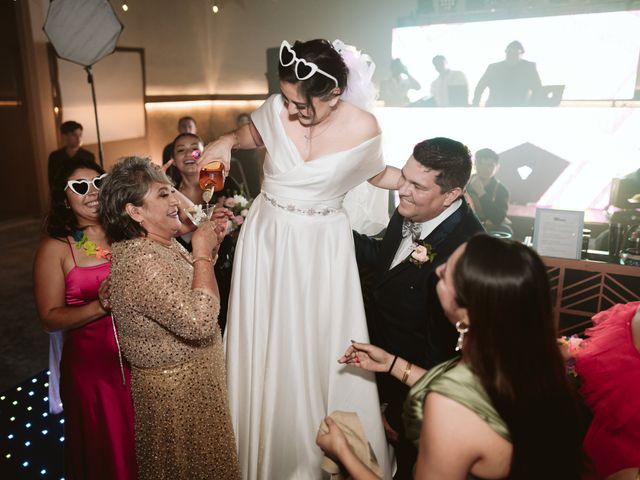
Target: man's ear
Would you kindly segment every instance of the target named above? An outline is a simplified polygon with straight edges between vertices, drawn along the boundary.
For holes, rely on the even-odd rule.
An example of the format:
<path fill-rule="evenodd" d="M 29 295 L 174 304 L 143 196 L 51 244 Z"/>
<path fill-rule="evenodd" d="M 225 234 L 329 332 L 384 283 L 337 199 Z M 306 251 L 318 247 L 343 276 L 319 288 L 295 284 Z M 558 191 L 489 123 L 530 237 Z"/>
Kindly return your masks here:
<path fill-rule="evenodd" d="M 125 207 L 125 210 L 130 217 L 136 222 L 141 224 L 144 218 L 141 213 L 141 207 L 136 206 L 131 203 L 127 203 Z"/>
<path fill-rule="evenodd" d="M 459 187 L 456 187 L 451 190 L 445 193 L 445 200 L 444 205 L 445 207 L 449 207 L 455 200 L 461 197 L 463 193 L 463 189 Z"/>

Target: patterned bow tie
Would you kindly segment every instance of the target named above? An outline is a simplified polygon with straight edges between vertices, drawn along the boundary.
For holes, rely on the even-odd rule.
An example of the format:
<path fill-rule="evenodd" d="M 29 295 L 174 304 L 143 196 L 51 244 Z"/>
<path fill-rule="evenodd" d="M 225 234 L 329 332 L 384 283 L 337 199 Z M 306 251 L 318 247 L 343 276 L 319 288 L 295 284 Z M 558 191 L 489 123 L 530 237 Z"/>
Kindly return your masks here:
<path fill-rule="evenodd" d="M 405 238 L 411 235 L 414 241 L 419 239 L 420 235 L 422 231 L 422 224 L 418 223 L 405 219 L 404 218 L 402 226 L 402 237 Z"/>

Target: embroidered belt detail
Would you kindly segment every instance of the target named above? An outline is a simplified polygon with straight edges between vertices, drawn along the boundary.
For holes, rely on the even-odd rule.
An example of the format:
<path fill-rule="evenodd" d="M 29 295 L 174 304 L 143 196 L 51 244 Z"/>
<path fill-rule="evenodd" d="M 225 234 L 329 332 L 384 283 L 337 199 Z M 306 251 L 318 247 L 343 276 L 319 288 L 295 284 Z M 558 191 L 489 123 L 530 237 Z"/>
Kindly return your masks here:
<path fill-rule="evenodd" d="M 307 208 L 302 208 L 290 203 L 285 204 L 281 203 L 273 197 L 263 191 L 261 193 L 266 202 L 277 208 L 279 208 L 288 212 L 302 215 L 313 216 L 325 216 L 337 213 L 341 211 L 341 209 L 334 208 L 323 205 L 319 205 Z"/>

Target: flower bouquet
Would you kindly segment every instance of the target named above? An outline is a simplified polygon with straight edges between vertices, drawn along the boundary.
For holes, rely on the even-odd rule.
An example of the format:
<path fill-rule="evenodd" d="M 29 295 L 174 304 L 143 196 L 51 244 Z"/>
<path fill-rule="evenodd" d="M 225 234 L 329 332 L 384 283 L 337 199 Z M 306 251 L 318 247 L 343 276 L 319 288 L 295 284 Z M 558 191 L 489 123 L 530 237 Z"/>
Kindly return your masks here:
<path fill-rule="evenodd" d="M 240 194 L 236 194 L 228 197 L 222 196 L 218 197 L 216 205 L 222 207 L 229 209 L 233 214 L 227 231 L 230 233 L 238 229 L 243 223 L 248 214 L 251 205 L 254 199 L 248 199 Z"/>

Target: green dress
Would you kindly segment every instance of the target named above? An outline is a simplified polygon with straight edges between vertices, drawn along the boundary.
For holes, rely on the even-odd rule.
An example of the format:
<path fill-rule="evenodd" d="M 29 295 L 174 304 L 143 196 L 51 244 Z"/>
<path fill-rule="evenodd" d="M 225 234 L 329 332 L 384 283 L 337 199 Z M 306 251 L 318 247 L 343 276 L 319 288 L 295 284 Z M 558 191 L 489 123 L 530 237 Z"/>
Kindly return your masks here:
<path fill-rule="evenodd" d="M 492 405 L 490 400 L 479 380 L 467 366 L 457 357 L 434 367 L 418 380 L 410 390 L 405 401 L 403 417 L 406 436 L 418 449 L 423 417 L 425 396 L 430 392 L 436 392 L 465 406 L 475 413 L 500 435 L 511 443 L 511 439 L 507 426 Z M 469 479 L 475 478 L 469 474 Z"/>

